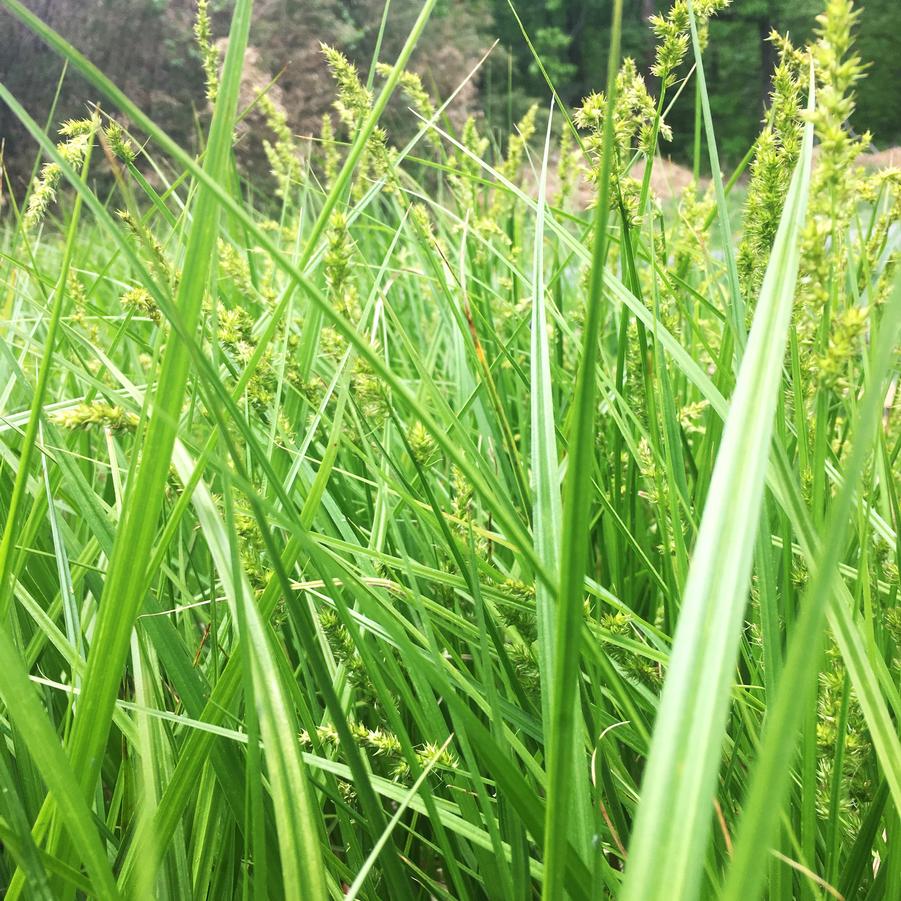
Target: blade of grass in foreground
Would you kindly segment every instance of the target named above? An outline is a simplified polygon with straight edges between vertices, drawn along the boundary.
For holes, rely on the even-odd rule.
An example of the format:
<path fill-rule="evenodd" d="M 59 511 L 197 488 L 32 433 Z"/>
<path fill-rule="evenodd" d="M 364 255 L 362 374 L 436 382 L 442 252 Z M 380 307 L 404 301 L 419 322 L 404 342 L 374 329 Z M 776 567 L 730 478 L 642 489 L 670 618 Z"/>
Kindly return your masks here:
<path fill-rule="evenodd" d="M 531 451 L 533 506 L 533 533 L 536 553 L 553 580 L 559 579 L 559 537 L 562 519 L 559 471 L 545 299 L 543 246 L 546 211 L 546 186 L 553 108 L 551 106 L 540 178 L 534 242 L 533 279 L 534 289 L 531 328 Z M 542 720 L 547 736 L 551 728 L 550 703 L 553 688 L 554 660 L 554 592 L 542 580 L 536 580 L 536 608 Z M 576 779 L 573 786 L 574 796 L 570 813 L 574 844 L 584 856 L 589 853 L 592 827 L 588 779 Z M 573 752 L 575 767 L 581 753 L 582 729 L 578 726 Z M 573 713 L 577 725 L 579 721 L 577 708 Z M 573 704 L 578 707 L 577 696 Z"/>
<path fill-rule="evenodd" d="M 235 535 L 230 485 L 226 483 L 226 524 L 219 519 L 208 495 L 202 514 L 204 530 L 240 630 L 240 645 L 245 658 L 244 669 L 257 719 L 266 761 L 276 825 L 276 838 L 281 852 L 282 874 L 286 898 L 296 891 L 314 898 L 328 896 L 325 871 L 320 850 L 319 819 L 297 738 L 300 731 L 276 662 L 265 621 L 252 601 L 252 592 L 241 568 Z M 229 567 L 231 571 L 230 579 L 225 577 Z M 262 810 L 257 813 L 262 822 Z"/>
<path fill-rule="evenodd" d="M 553 399 L 547 329 L 543 267 L 543 252 L 547 163 L 552 116 L 549 116 L 545 153 L 541 171 L 535 232 L 534 265 L 534 288 L 531 327 L 531 457 L 533 504 L 534 540 L 536 552 L 552 579 L 557 579 L 559 571 L 557 537 L 560 533 L 562 519 Z M 539 581 L 536 587 L 536 607 L 539 648 L 539 664 L 542 682 L 542 717 L 547 723 L 549 695 L 553 665 L 553 595 L 549 587 Z"/>
<path fill-rule="evenodd" d="M 808 124 L 761 291 L 749 340 L 726 421 L 686 585 L 630 845 L 623 894 L 626 901 L 667 901 L 672 898 L 689 899 L 697 896 L 712 819 L 712 805 L 743 614 L 747 598 L 754 545 L 761 508 L 799 257 L 799 237 L 806 209 L 812 154 L 812 126 Z"/>
<path fill-rule="evenodd" d="M 810 653 L 810 648 L 816 646 L 833 592 L 833 583 L 838 577 L 836 565 L 844 545 L 857 485 L 869 453 L 881 409 L 885 373 L 890 370 L 892 355 L 901 318 L 901 277 L 898 277 L 882 322 L 870 372 L 870 385 L 865 395 L 852 433 L 856 438 L 844 469 L 842 486 L 834 503 L 820 557 L 821 563 L 808 586 L 802 605 L 802 612 L 795 626 L 775 702 L 768 712 L 762 746 L 736 838 L 735 849 L 723 894 L 724 898 L 745 901 L 752 901 L 758 896 L 766 870 L 761 864 L 768 852 L 791 772 L 793 744 L 804 705 L 813 702 L 809 692 L 799 691 L 797 686 L 810 686 L 819 655 Z"/>
<path fill-rule="evenodd" d="M 0 659 L 4 660 L 0 672 L 0 696 L 12 719 L 18 728 L 68 831 L 68 836 L 84 864 L 92 881 L 92 887 L 100 898 L 119 898 L 108 859 L 101 843 L 90 811 L 82 795 L 77 781 L 58 739 L 42 707 L 37 694 L 22 665 L 19 651 L 4 628 L 0 628 Z"/>
<path fill-rule="evenodd" d="M 596 405 L 596 371 L 607 243 L 610 182 L 613 148 L 613 115 L 605 117 L 600 179 L 594 230 L 594 246 L 584 328 L 582 353 L 573 402 L 563 506 L 563 526 L 559 558 L 561 571 L 554 639 L 553 681 L 548 729 L 548 755 L 544 853 L 545 875 L 541 896 L 548 901 L 562 897 L 570 824 L 569 801 L 581 791 L 572 789 L 573 780 L 588 780 L 587 758 L 581 772 L 572 770 L 580 738 L 575 721 L 579 695 L 578 681 L 584 586 L 588 557 L 588 537 L 591 505 Z M 614 4 L 607 78 L 607 109 L 614 109 L 622 22 L 622 0 Z"/>

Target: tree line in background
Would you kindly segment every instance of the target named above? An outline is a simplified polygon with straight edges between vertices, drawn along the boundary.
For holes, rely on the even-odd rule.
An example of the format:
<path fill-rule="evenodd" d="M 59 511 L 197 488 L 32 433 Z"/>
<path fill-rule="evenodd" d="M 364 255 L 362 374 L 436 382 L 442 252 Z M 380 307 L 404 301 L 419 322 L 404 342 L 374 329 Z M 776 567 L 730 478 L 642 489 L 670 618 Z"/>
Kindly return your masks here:
<path fill-rule="evenodd" d="M 823 0 L 736 0 L 710 22 L 710 40 L 705 53 L 705 72 L 723 158 L 735 161 L 743 155 L 757 134 L 764 114 L 776 52 L 769 36 L 773 30 L 790 34 L 797 47 L 811 36 L 817 15 L 823 10 Z M 515 0 L 515 9 L 556 89 L 572 104 L 592 90 L 597 90 L 605 62 L 598 49 L 608 46 L 612 0 Z M 855 44 L 862 59 L 878 72 L 880 77 L 863 80 L 858 91 L 855 129 L 871 131 L 878 146 L 901 142 L 901 104 L 896 93 L 901 82 L 901 2 L 897 0 L 860 0 L 855 4 L 861 11 Z M 512 51 L 514 82 L 524 94 L 540 94 L 544 80 L 507 0 L 493 0 L 494 23 L 500 40 Z M 671 6 L 673 0 L 631 0 L 624 4 L 623 54 L 634 58 L 641 73 L 648 74 L 653 60 L 654 38 L 647 19 Z M 674 131 L 673 157 L 684 158 L 692 145 L 694 125 L 693 98 L 688 97 L 668 120 Z"/>
<path fill-rule="evenodd" d="M 509 0 L 442 0 L 412 63 L 434 95 L 444 98 L 465 82 L 453 105 L 452 123 L 474 112 L 483 115 L 490 132 L 500 141 L 531 102 L 549 96 L 544 77 L 535 61 L 536 53 L 563 100 L 572 105 L 601 85 L 605 64 L 602 48 L 608 47 L 611 0 L 516 0 L 514 16 Z M 30 0 L 29 7 L 82 51 L 173 136 L 190 145 L 206 112 L 201 64 L 193 35 L 195 0 Z M 298 135 L 316 135 L 333 99 L 333 86 L 320 53 L 320 41 L 339 47 L 366 73 L 382 33 L 384 0 L 257 0 L 248 86 L 262 90 L 276 78 L 268 93 Z M 797 43 L 808 37 L 822 0 L 737 0 L 713 22 L 705 63 L 713 113 L 721 140 L 720 154 L 728 162 L 738 160 L 752 143 L 764 111 L 775 50 L 767 38 L 772 29 L 790 33 Z M 862 58 L 879 70 L 880 77 L 866 80 L 858 93 L 855 128 L 871 130 L 878 146 L 901 142 L 901 109 L 895 88 L 901 81 L 901 4 L 896 0 L 865 0 L 856 42 Z M 79 77 L 63 72 L 55 56 L 4 13 L 0 13 L 0 78 L 39 121 L 81 115 L 92 94 Z M 646 20 L 669 6 L 671 0 L 631 0 L 626 5 L 622 47 L 649 79 L 654 39 Z M 15 188 L 26 184 L 35 148 L 11 112 L 1 107 L 0 126 L 6 165 Z M 387 60 L 397 51 L 419 9 L 418 0 L 392 0 L 380 45 L 380 58 Z M 690 97 L 669 120 L 674 132 L 670 155 L 679 160 L 690 156 L 694 129 L 693 104 Z M 253 116 L 243 139 L 245 167 L 254 172 L 263 152 Z M 223 34 L 230 2 L 212 0 L 213 25 Z M 409 113 L 400 105 L 388 123 L 409 129 Z M 472 79 L 469 75 L 496 37 L 500 41 Z"/>

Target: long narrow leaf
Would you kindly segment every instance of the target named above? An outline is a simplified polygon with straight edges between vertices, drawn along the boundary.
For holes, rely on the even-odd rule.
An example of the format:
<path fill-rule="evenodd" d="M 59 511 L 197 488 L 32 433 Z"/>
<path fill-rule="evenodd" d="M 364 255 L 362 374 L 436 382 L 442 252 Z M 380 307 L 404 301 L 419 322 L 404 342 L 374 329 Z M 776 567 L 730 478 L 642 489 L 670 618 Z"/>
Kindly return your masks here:
<path fill-rule="evenodd" d="M 560 898 L 566 859 L 570 801 L 583 793 L 572 788 L 574 782 L 585 782 L 588 775 L 587 764 L 579 771 L 572 762 L 587 757 L 581 752 L 581 730 L 576 728 L 575 715 L 579 708 L 579 654 L 585 574 L 588 561 L 588 538 L 593 482 L 592 478 L 596 411 L 596 366 L 608 244 L 607 230 L 610 204 L 610 182 L 614 151 L 613 115 L 606 116 L 600 172 L 600 188 L 594 225 L 594 243 L 580 364 L 575 387 L 564 491 L 560 560 L 560 584 L 554 625 L 553 679 L 548 730 L 548 780 L 546 805 L 544 861 L 546 870 L 542 893 L 544 899 Z M 614 1 L 607 81 L 607 109 L 614 109 L 622 23 L 622 0 Z"/>
<path fill-rule="evenodd" d="M 730 407 L 688 575 L 629 850 L 623 896 L 630 901 L 697 897 L 712 817 L 712 805 L 743 614 L 749 590 L 749 578 L 764 489 L 785 346 L 799 262 L 799 237 L 805 214 L 811 165 L 813 130 L 808 124 L 759 298 L 749 339 Z"/>

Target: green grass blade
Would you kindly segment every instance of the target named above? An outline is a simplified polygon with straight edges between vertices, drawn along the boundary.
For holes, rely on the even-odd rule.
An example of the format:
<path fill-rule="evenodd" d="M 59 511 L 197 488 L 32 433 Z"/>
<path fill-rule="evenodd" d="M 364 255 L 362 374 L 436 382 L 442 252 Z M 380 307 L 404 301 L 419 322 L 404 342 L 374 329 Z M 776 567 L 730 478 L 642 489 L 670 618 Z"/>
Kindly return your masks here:
<path fill-rule="evenodd" d="M 712 119 L 699 37 L 692 0 L 688 0 L 688 9 L 692 46 L 695 59 L 698 92 L 703 120 L 716 201 L 716 215 L 719 221 L 723 252 L 725 257 L 731 300 L 728 320 L 733 328 L 738 348 L 745 344 L 745 308 L 739 284 L 731 227 L 716 142 L 716 135 Z"/>
<path fill-rule="evenodd" d="M 792 769 L 792 751 L 803 706 L 812 703 L 811 693 L 798 690 L 798 686 L 810 685 L 819 658 L 809 650 L 817 646 L 830 600 L 834 595 L 833 585 L 838 576 L 835 565 L 846 539 L 854 495 L 870 449 L 884 394 L 884 383 L 901 323 L 901 278 L 896 278 L 895 289 L 882 320 L 870 370 L 870 384 L 859 409 L 857 422 L 851 433 L 857 437 L 843 472 L 843 485 L 831 509 L 820 556 L 821 563 L 810 582 L 802 603 L 802 612 L 794 628 L 777 694 L 768 712 L 761 748 L 736 838 L 734 854 L 723 891 L 723 898 L 753 900 L 760 895 L 765 869 L 759 864 L 766 856 L 776 825 Z"/>
<path fill-rule="evenodd" d="M 783 359 L 798 268 L 800 232 L 806 209 L 813 140 L 812 125 L 807 125 L 801 157 L 794 174 L 765 278 L 720 446 L 683 597 L 630 845 L 623 895 L 629 901 L 697 897 L 712 819 L 711 810 L 744 608 L 747 599 L 754 544 L 757 535 Z"/>
<path fill-rule="evenodd" d="M 549 117 L 540 181 L 534 243 L 533 272 L 533 295 L 531 329 L 531 457 L 533 504 L 533 533 L 536 553 L 554 582 L 559 576 L 559 552 L 558 539 L 562 520 L 559 473 L 549 350 L 544 278 L 544 258 L 543 254 L 547 168 L 552 116 Z M 551 589 L 540 582 L 536 587 L 537 625 L 539 645 L 539 661 L 542 672 L 542 716 L 549 725 L 549 707 L 553 668 L 553 629 L 555 600 Z"/>
<path fill-rule="evenodd" d="M 562 528 L 560 470 L 556 444 L 556 434 L 544 276 L 544 254 L 547 172 L 553 116 L 549 115 L 539 186 L 533 265 L 533 303 L 531 329 L 531 435 L 533 510 L 533 533 L 536 553 L 553 580 L 559 579 L 560 539 Z M 542 716 L 547 736 L 552 726 L 550 709 L 556 668 L 554 656 L 556 601 L 552 590 L 539 580 L 536 586 L 536 605 L 539 663 L 542 685 Z M 587 780 L 575 779 L 570 820 L 574 845 L 585 857 L 590 853 L 593 824 Z M 573 751 L 573 769 L 577 772 L 583 758 L 581 728 L 576 726 L 577 739 Z M 579 721 L 578 698 L 573 715 L 575 723 Z"/>
<path fill-rule="evenodd" d="M 114 899 L 119 897 L 109 861 L 101 844 L 93 817 L 85 801 L 74 773 L 21 662 L 21 657 L 5 626 L 0 625 L 0 655 L 4 662 L 0 670 L 0 697 L 21 734 L 30 754 L 47 786 L 72 843 L 89 873 L 95 890 L 103 897 Z"/>
<path fill-rule="evenodd" d="M 326 897 L 328 893 L 320 846 L 320 819 L 303 762 L 297 737 L 300 731 L 275 659 L 267 627 L 257 608 L 251 601 L 252 592 L 240 568 L 234 530 L 225 528 L 207 492 L 202 492 L 199 511 L 203 527 L 240 629 L 242 650 L 246 656 L 245 665 L 253 689 L 249 700 L 256 705 L 277 826 L 277 838 L 281 852 L 282 874 L 286 897 L 296 893 L 313 897 Z"/>
<path fill-rule="evenodd" d="M 548 734 L 548 781 L 546 797 L 543 900 L 561 898 L 570 826 L 569 803 L 583 795 L 582 790 L 572 788 L 574 782 L 588 782 L 587 758 L 581 747 L 581 730 L 576 728 L 575 716 L 579 706 L 579 653 L 585 577 L 588 560 L 588 535 L 593 484 L 592 477 L 595 440 L 596 395 L 598 348 L 608 242 L 607 232 L 610 204 L 610 181 L 614 150 L 613 116 L 605 118 L 599 194 L 594 225 L 594 242 L 581 357 L 574 395 L 564 491 L 560 553 L 560 583 L 554 630 L 554 670 Z M 616 0 L 613 10 L 610 50 L 608 61 L 607 94 L 610 109 L 615 103 L 622 23 L 622 1 Z M 582 757 L 581 771 L 572 763 Z"/>

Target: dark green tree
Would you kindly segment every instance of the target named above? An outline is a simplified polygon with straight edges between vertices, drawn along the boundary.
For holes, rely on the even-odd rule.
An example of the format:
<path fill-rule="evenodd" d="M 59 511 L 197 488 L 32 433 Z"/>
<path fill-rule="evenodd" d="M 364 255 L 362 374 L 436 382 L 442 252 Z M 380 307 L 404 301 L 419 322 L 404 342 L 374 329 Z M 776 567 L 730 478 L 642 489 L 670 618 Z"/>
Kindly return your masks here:
<path fill-rule="evenodd" d="M 823 9 L 823 0 L 736 0 L 710 23 L 710 42 L 704 59 L 712 112 L 716 123 L 720 154 L 726 162 L 737 162 L 755 138 L 766 109 L 775 54 L 769 36 L 772 30 L 790 34 L 795 44 L 802 44 L 811 35 L 817 14 Z M 604 48 L 608 45 L 612 0 L 519 0 L 514 6 L 557 91 L 571 105 L 602 84 L 605 69 Z M 901 140 L 901 107 L 896 98 L 896 87 L 901 81 L 901 3 L 896 0 L 867 0 L 859 4 L 858 51 L 879 76 L 867 79 L 860 85 L 854 126 L 860 131 L 870 129 L 878 145 Z M 547 95 L 547 88 L 507 0 L 492 0 L 496 32 L 513 61 L 511 82 L 524 103 L 527 98 Z M 647 25 L 648 16 L 668 9 L 672 0 L 635 0 L 624 5 L 623 54 L 634 58 L 640 71 L 647 76 L 653 56 L 653 37 Z M 687 158 L 692 151 L 694 128 L 694 90 L 688 89 L 669 119 L 674 131 L 673 156 Z M 653 78 L 647 77 L 653 90 Z"/>

